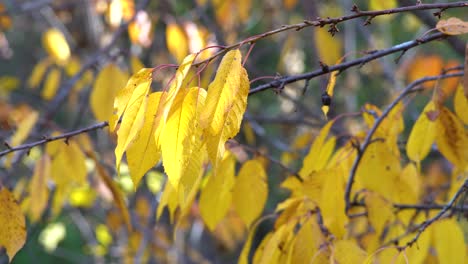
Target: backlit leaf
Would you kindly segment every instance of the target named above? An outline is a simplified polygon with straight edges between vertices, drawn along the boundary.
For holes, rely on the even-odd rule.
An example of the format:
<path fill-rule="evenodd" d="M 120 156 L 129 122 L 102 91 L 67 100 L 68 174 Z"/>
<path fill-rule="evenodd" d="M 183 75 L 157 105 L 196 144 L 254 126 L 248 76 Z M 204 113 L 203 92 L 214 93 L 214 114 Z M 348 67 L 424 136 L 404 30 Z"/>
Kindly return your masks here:
<path fill-rule="evenodd" d="M 172 104 L 172 108 L 167 117 L 168 120 L 160 137 L 163 162 L 164 168 L 172 185 L 175 189 L 179 189 L 179 182 L 182 176 L 187 173 L 186 169 L 192 156 L 201 149 L 201 131 L 198 118 L 199 114 L 203 108 L 206 90 L 197 88 L 191 88 L 187 94 L 181 92 L 177 95 Z"/>
<path fill-rule="evenodd" d="M 262 212 L 265 205 L 268 194 L 267 177 L 264 169 L 258 160 L 249 160 L 243 164 L 236 179 L 236 182 L 233 191 L 233 203 L 236 211 L 247 226 L 249 226 Z"/>
<path fill-rule="evenodd" d="M 374 227 L 375 231 L 379 236 L 383 231 L 386 225 L 390 223 L 394 218 L 393 209 L 393 205 L 387 200 L 378 194 L 371 192 L 367 192 L 365 198 L 365 202 L 367 209 L 368 218 L 371 225 Z"/>
<path fill-rule="evenodd" d="M 216 226 L 225 216 L 231 206 L 232 198 L 232 189 L 235 183 L 235 159 L 233 155 L 227 152 L 215 172 L 211 174 L 206 184 L 201 193 L 199 205 L 201 216 L 208 227 L 213 231 Z"/>
<path fill-rule="evenodd" d="M 133 181 L 135 189 L 137 188 L 139 182 L 146 172 L 159 162 L 161 154 L 159 149 L 156 144 L 154 136 L 157 126 L 154 121 L 154 117 L 156 113 L 159 102 L 161 96 L 161 92 L 157 92 L 149 95 L 148 100 L 147 107 L 144 119 L 144 123 L 140 131 L 133 142 L 128 148 L 126 154 L 131 177 Z"/>
<path fill-rule="evenodd" d="M 150 89 L 152 75 L 151 72 L 146 69 L 142 69 L 137 75 L 141 73 L 146 73 L 147 75 L 143 78 L 139 78 L 139 82 L 132 83 L 131 79 L 127 85 L 132 84 L 136 86 L 128 102 L 128 105 L 125 110 L 119 130 L 117 131 L 118 139 L 115 151 L 116 161 L 116 168 L 118 172 L 123 154 L 136 137 L 144 123 L 144 119 L 147 106 L 148 97 L 148 93 Z"/>
<path fill-rule="evenodd" d="M 294 241 L 293 249 L 291 252 L 291 263 L 324 263 L 324 261 L 328 259 L 326 255 L 327 253 L 322 246 L 326 242 L 326 238 L 322 233 L 320 228 L 318 224 L 313 217 L 308 217 L 304 222 L 298 232 Z"/>
<path fill-rule="evenodd" d="M 432 145 L 435 139 L 436 131 L 435 132 L 436 123 L 428 118 L 427 113 L 435 110 L 435 105 L 433 101 L 430 101 L 425 107 L 423 111 L 417 120 L 414 124 L 407 142 L 406 148 L 408 157 L 415 162 L 419 162 L 425 158 L 429 153 Z"/>
<path fill-rule="evenodd" d="M 126 83 L 128 78 L 127 74 L 122 71 L 114 64 L 108 64 L 98 74 L 94 83 L 92 91 L 90 95 L 90 105 L 96 119 L 100 121 L 104 121 L 109 120 L 112 114 L 114 101 L 115 96 L 118 91 L 124 87 Z"/>
<path fill-rule="evenodd" d="M 120 118 L 129 105 L 130 100 L 132 97 L 134 92 L 141 93 L 142 90 L 148 90 L 151 84 L 152 78 L 152 68 L 144 68 L 131 76 L 126 85 L 123 89 L 119 90 L 115 98 L 114 103 L 114 110 L 112 115 L 109 121 L 109 127 L 110 131 L 114 131 Z M 139 98 L 134 98 L 133 97 L 134 101 Z"/>
<path fill-rule="evenodd" d="M 177 191 L 174 189 L 169 181 L 167 181 L 164 188 L 160 202 L 157 209 L 156 218 L 159 219 L 162 214 L 165 207 L 168 207 L 171 222 L 173 221 L 174 217 L 175 211 L 177 208 L 178 204 L 178 200 Z"/>
<path fill-rule="evenodd" d="M 27 232 L 26 231 L 26 227 L 25 218 L 18 203 L 15 200 L 14 195 L 3 186 L 0 190 L 0 247 L 4 247 L 9 258 L 10 262 L 16 254 L 23 246 L 25 244 Z"/>
<path fill-rule="evenodd" d="M 45 49 L 51 57 L 55 59 L 57 63 L 61 64 L 65 64 L 70 57 L 71 53 L 69 46 L 63 34 L 59 29 L 51 28 L 44 33 L 42 37 L 42 42 Z"/>
<path fill-rule="evenodd" d="M 181 61 L 187 54 L 189 50 L 188 42 L 187 37 L 185 33 L 182 28 L 177 24 L 173 22 L 167 23 L 166 32 L 166 44 L 170 53 L 175 57 L 177 61 Z"/>

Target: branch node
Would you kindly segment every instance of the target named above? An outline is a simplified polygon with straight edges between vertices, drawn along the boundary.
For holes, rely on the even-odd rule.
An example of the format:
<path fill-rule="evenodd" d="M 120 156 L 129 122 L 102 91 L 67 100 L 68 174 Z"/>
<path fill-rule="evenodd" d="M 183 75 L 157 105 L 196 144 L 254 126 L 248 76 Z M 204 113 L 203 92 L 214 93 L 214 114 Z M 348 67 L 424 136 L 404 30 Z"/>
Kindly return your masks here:
<path fill-rule="evenodd" d="M 333 24 L 331 24 L 329 29 L 328 31 L 333 37 L 338 31 L 339 33 L 339 30 L 336 25 L 335 23 Z"/>
<path fill-rule="evenodd" d="M 3 142 L 3 143 L 7 148 L 7 149 L 11 150 L 12 148 L 12 146 L 6 141 Z"/>
<path fill-rule="evenodd" d="M 360 10 L 356 4 L 353 4 L 352 9 L 351 7 L 351 12 L 358 13 L 360 13 Z"/>
<path fill-rule="evenodd" d="M 369 16 L 365 21 L 364 26 L 370 25 L 372 21 L 372 19 L 376 16 L 373 15 L 371 16 Z"/>
<path fill-rule="evenodd" d="M 321 68 L 323 73 L 328 73 L 329 71 L 329 66 L 322 61 L 319 61 L 319 64 Z"/>

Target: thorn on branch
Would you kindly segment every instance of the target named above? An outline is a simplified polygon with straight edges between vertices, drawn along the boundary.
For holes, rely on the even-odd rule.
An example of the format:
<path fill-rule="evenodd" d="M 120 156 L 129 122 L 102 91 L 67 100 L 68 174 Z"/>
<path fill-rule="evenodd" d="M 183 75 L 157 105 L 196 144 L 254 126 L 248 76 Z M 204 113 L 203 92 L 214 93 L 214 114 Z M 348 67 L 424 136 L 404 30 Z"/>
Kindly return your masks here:
<path fill-rule="evenodd" d="M 370 25 L 372 21 L 372 19 L 376 16 L 369 16 L 365 21 L 364 26 Z"/>
<path fill-rule="evenodd" d="M 329 66 L 322 61 L 319 61 L 319 64 L 321 68 L 323 73 L 328 73 L 329 71 Z"/>
<path fill-rule="evenodd" d="M 7 148 L 11 150 L 12 148 L 12 146 L 6 141 L 3 142 L 3 143 Z"/>
<path fill-rule="evenodd" d="M 336 26 L 336 24 L 331 24 L 329 29 L 328 31 L 333 37 L 338 31 L 339 33 L 339 30 Z"/>
<path fill-rule="evenodd" d="M 65 144 L 68 145 L 69 145 L 69 143 L 70 137 L 66 137 L 64 141 Z"/>
<path fill-rule="evenodd" d="M 306 95 L 305 94 L 308 88 L 310 81 L 310 79 L 306 79 L 305 82 L 304 87 L 302 93 L 302 95 Z"/>
<path fill-rule="evenodd" d="M 448 8 L 442 8 L 438 11 L 433 13 L 433 15 L 439 19 L 441 19 L 442 13 L 443 12 Z"/>
<path fill-rule="evenodd" d="M 407 49 L 405 50 L 403 50 L 400 54 L 394 61 L 397 65 L 398 64 L 403 56 L 407 51 Z"/>
<path fill-rule="evenodd" d="M 358 13 L 360 13 L 360 10 L 356 4 L 353 4 L 352 9 L 351 7 L 351 12 Z"/>

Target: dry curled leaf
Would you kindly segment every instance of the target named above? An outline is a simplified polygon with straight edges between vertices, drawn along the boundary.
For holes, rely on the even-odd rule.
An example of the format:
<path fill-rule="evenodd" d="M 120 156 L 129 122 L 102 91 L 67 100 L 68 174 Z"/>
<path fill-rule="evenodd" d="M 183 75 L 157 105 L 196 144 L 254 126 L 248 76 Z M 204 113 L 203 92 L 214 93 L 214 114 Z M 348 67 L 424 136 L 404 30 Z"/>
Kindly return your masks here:
<path fill-rule="evenodd" d="M 463 21 L 457 18 L 452 17 L 446 20 L 441 20 L 437 23 L 436 28 L 441 32 L 448 35 L 458 35 L 468 33 L 468 22 Z"/>

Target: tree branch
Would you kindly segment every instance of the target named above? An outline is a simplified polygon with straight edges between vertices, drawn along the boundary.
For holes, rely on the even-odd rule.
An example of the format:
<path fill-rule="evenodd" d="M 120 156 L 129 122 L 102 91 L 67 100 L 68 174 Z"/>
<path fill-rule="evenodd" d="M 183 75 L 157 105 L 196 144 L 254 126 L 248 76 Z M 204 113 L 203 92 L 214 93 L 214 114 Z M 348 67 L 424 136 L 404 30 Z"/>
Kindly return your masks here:
<path fill-rule="evenodd" d="M 8 154 L 16 151 L 25 150 L 29 151 L 32 148 L 36 146 L 42 145 L 47 143 L 50 142 L 62 139 L 67 139 L 80 134 L 89 132 L 95 130 L 101 129 L 108 126 L 108 122 L 102 122 L 90 126 L 69 132 L 59 135 L 58 136 L 46 137 L 40 140 L 29 143 L 24 144 L 14 147 L 9 147 L 5 150 L 0 152 L 0 157 L 4 156 Z"/>
<path fill-rule="evenodd" d="M 402 51 L 404 52 L 412 48 L 420 45 L 429 42 L 447 37 L 444 33 L 436 33 L 435 34 L 418 39 L 402 43 L 386 49 L 372 52 L 368 55 L 361 58 L 338 64 L 331 66 L 323 67 L 314 71 L 297 75 L 283 77 L 267 83 L 256 87 L 250 90 L 249 95 L 253 94 L 272 88 L 277 88 L 282 85 L 296 82 L 302 80 L 312 79 L 312 78 L 326 74 L 335 71 L 343 71 L 351 67 L 365 64 L 371 61 L 388 55 L 394 53 Z"/>

